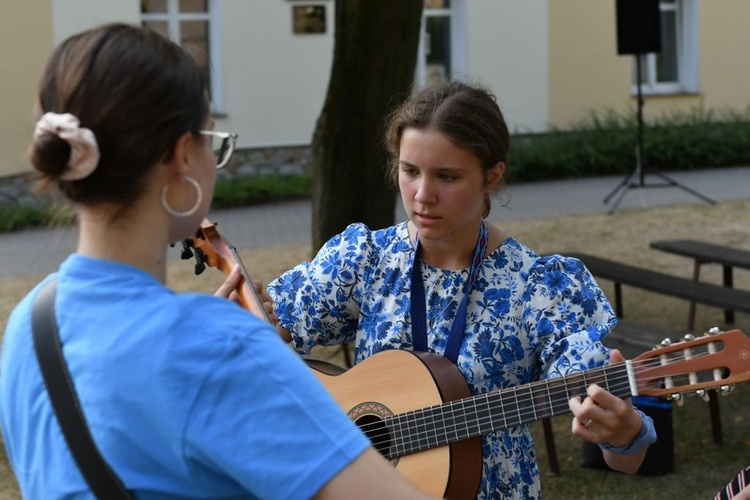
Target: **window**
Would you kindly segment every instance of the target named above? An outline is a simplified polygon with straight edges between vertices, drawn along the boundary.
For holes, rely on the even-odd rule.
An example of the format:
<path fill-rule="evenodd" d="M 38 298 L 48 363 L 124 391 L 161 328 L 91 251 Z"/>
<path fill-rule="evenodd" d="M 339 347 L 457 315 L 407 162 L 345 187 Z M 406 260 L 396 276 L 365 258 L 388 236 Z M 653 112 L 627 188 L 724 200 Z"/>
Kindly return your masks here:
<path fill-rule="evenodd" d="M 697 39 L 698 35 L 697 16 L 697 0 L 660 0 L 661 52 L 645 54 L 641 59 L 641 70 L 642 90 L 644 94 L 665 94 L 689 92 L 697 92 Z M 637 78 L 637 57 L 633 67 L 633 77 L 634 93 L 636 92 Z"/>
<path fill-rule="evenodd" d="M 442 79 L 449 78 L 465 73 L 465 41 L 464 0 L 425 0 L 424 4 L 415 78 L 415 83 L 420 86 L 428 84 Z"/>
<path fill-rule="evenodd" d="M 194 55 L 204 73 L 204 77 L 207 84 L 213 113 L 223 113 L 223 103 L 220 80 L 221 73 L 219 64 L 220 60 L 219 54 L 217 10 L 218 2 L 214 0 L 141 0 L 141 17 L 142 25 L 158 32 L 174 41 Z"/>

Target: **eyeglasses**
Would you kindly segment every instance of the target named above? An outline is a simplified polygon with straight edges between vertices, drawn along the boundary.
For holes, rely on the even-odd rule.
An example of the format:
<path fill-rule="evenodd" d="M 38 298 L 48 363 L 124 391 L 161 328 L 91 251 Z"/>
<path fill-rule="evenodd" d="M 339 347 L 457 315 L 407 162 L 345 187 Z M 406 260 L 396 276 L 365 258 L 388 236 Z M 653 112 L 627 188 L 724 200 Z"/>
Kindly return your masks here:
<path fill-rule="evenodd" d="M 229 161 L 234 151 L 238 135 L 234 133 L 216 131 L 200 130 L 199 134 L 213 137 L 212 138 L 212 148 L 216 157 L 216 170 L 223 168 Z"/>

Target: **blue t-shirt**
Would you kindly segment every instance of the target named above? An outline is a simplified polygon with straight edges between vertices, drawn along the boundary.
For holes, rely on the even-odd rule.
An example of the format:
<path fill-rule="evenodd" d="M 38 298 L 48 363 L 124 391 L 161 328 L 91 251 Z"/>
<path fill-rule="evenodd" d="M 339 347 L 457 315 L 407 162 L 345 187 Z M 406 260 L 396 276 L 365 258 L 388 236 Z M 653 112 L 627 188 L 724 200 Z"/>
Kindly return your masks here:
<path fill-rule="evenodd" d="M 102 455 L 137 498 L 197 497 L 208 498 L 308 498 L 366 449 L 370 442 L 340 408 L 301 359 L 282 342 L 274 329 L 231 302 L 205 294 L 191 293 L 176 294 L 148 274 L 127 265 L 72 254 L 57 272 L 56 316 L 65 359 L 93 437 Z M 6 329 L 0 368 L 0 421 L 9 458 L 25 498 L 88 498 L 92 497 L 68 450 L 49 401 L 34 352 L 30 325 L 31 307 L 41 285 L 30 292 L 12 313 Z"/>

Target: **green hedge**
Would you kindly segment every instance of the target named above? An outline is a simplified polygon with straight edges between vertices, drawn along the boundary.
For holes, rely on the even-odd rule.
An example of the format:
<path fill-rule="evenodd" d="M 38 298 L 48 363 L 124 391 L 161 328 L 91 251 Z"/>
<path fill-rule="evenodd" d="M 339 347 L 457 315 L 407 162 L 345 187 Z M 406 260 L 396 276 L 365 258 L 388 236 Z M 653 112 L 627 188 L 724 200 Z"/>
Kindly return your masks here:
<path fill-rule="evenodd" d="M 635 167 L 635 151 L 637 140 L 637 121 L 635 115 L 625 116 L 609 111 L 602 113 L 592 113 L 587 119 L 565 131 L 554 129 L 547 133 L 534 135 L 513 135 L 507 173 L 509 182 L 520 182 L 627 173 Z M 644 121 L 643 134 L 643 151 L 646 165 L 662 170 L 682 170 L 739 165 L 750 165 L 750 108 L 744 113 L 729 112 L 719 113 L 698 108 L 688 112 L 668 114 L 650 123 Z"/>
<path fill-rule="evenodd" d="M 302 198 L 310 196 L 311 182 L 310 176 L 300 174 L 274 175 L 250 176 L 220 181 L 216 184 L 212 206 L 216 208 L 223 208 L 265 203 L 276 200 Z"/>
<path fill-rule="evenodd" d="M 511 147 L 506 175 L 507 181 L 511 183 L 630 173 L 634 167 L 637 132 L 636 114 L 624 115 L 606 110 L 601 112 L 593 112 L 583 121 L 566 130 L 553 129 L 545 134 L 514 134 L 511 139 Z M 665 171 L 731 166 L 750 165 L 750 107 L 744 112 L 719 112 L 696 108 L 687 112 L 668 114 L 658 119 L 644 124 L 644 152 L 646 165 Z M 307 174 L 251 176 L 217 181 L 213 203 L 214 208 L 235 207 L 311 196 L 311 178 Z M 0 207 L 0 231 L 7 232 L 29 227 L 61 223 L 72 220 L 69 212 L 60 216 L 60 210 L 31 207 Z"/>

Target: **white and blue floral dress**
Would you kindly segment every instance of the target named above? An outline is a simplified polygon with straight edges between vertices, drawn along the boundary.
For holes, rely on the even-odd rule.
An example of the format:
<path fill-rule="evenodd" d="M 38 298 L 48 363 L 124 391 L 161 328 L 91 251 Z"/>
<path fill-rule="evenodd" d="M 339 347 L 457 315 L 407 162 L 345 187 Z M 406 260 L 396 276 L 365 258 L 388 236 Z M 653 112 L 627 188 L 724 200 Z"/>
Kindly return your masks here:
<path fill-rule="evenodd" d="M 599 342 L 617 322 L 611 306 L 591 275 L 579 260 L 556 255 L 540 256 L 511 237 L 484 257 L 469 298 L 465 331 L 457 364 L 474 395 L 604 365 L 608 361 L 609 351 Z M 385 229 L 373 231 L 363 224 L 353 224 L 326 244 L 312 262 L 305 262 L 288 271 L 268 286 L 281 324 L 292 332 L 294 348 L 305 355 L 315 346 L 355 342 L 355 363 L 387 349 L 412 349 L 410 306 L 410 274 L 415 251 L 408 235 L 407 223 L 403 222 Z M 484 463 L 479 498 L 541 498 L 539 475 L 532 441 L 527 424 L 482 436 Z M 458 271 L 444 270 L 422 264 L 427 311 L 428 348 L 439 355 L 444 352 L 454 314 L 463 295 L 463 284 L 468 278 L 468 269 Z"/>

